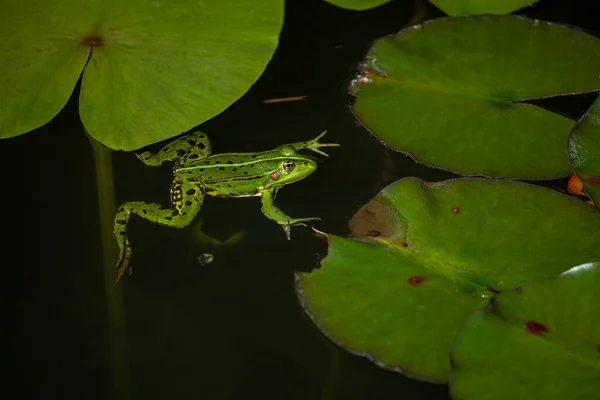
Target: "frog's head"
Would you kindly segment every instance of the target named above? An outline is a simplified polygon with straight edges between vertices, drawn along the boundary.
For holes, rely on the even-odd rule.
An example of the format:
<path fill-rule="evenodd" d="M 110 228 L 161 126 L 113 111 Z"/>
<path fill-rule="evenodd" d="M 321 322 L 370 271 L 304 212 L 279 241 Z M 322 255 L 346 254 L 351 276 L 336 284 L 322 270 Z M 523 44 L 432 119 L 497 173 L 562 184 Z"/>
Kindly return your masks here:
<path fill-rule="evenodd" d="M 303 179 L 309 175 L 317 169 L 317 162 L 312 158 L 295 152 L 286 154 L 286 157 L 281 159 L 275 170 L 269 174 L 269 178 L 265 188 L 280 187 Z"/>

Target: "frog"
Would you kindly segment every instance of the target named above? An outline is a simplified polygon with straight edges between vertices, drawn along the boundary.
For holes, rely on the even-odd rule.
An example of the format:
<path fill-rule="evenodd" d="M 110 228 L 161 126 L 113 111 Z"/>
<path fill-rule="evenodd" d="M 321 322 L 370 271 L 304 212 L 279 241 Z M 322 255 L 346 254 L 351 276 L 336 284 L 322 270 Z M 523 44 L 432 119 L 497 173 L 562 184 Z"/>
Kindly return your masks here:
<path fill-rule="evenodd" d="M 319 141 L 328 131 L 323 131 L 315 138 L 311 140 L 286 144 L 267 151 L 248 153 L 224 153 L 211 155 L 211 144 L 207 134 L 198 129 L 167 144 L 156 152 L 144 151 L 135 155 L 147 166 L 158 167 L 172 162 L 174 176 L 170 189 L 170 206 L 166 207 L 160 204 L 141 201 L 124 202 L 117 210 L 114 221 L 114 234 L 117 240 L 118 252 L 116 285 L 130 267 L 132 251 L 126 228 L 131 216 L 135 215 L 153 223 L 176 228 L 183 228 L 191 224 L 199 213 L 205 196 L 242 198 L 240 197 L 261 197 L 261 212 L 269 219 L 282 227 L 287 239 L 291 241 L 291 226 L 306 226 L 307 222 L 321 219 L 316 217 L 302 218 L 292 218 L 274 205 L 274 199 L 278 191 L 284 186 L 300 181 L 314 172 L 318 168 L 317 160 L 298 151 L 306 149 L 327 157 L 329 155 L 319 148 L 340 146 L 336 143 L 320 143 Z"/>

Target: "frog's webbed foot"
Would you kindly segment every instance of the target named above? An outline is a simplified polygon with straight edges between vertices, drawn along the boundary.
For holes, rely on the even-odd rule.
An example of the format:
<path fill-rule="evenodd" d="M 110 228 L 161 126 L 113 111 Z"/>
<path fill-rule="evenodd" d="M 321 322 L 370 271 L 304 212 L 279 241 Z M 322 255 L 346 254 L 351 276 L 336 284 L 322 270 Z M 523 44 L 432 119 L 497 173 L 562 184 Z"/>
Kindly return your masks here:
<path fill-rule="evenodd" d="M 328 154 L 318 149 L 318 148 L 323 147 L 336 147 L 340 146 L 339 144 L 335 143 L 321 143 L 317 142 L 327 133 L 327 131 L 323 131 L 322 133 L 315 138 L 311 140 L 306 142 L 302 142 L 303 145 L 302 148 L 307 149 L 327 157 L 329 156 Z"/>
<path fill-rule="evenodd" d="M 288 240 L 291 240 L 291 226 L 302 226 L 306 227 L 308 225 L 303 222 L 306 221 L 320 220 L 320 218 L 315 217 L 313 218 L 290 218 L 286 224 L 281 225 Z"/>

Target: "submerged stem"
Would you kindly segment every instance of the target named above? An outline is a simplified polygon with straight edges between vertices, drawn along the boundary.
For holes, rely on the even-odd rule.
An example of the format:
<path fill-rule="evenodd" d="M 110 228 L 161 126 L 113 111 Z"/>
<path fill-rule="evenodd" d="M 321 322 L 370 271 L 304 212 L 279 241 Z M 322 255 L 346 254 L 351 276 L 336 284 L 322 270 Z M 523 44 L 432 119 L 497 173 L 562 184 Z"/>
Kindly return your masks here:
<path fill-rule="evenodd" d="M 116 248 L 113 233 L 113 221 L 116 211 L 114 192 L 113 174 L 111 158 L 111 150 L 92 137 L 85 131 L 92 145 L 94 154 L 99 211 L 101 240 L 103 253 L 104 286 L 109 329 L 109 340 L 110 364 L 113 375 L 114 399 L 125 400 L 129 398 L 129 377 L 126 328 L 122 285 L 114 286 L 115 272 Z"/>

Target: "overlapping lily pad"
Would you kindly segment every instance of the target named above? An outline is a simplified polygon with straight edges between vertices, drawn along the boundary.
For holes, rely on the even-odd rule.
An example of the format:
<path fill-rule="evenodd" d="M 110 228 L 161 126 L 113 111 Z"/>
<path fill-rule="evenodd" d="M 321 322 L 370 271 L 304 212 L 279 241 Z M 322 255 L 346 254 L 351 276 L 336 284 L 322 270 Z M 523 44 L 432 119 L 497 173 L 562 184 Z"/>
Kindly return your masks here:
<path fill-rule="evenodd" d="M 8 0 L 0 3 L 0 91 L 0 137 L 10 137 L 24 133 L 49 121 L 65 104 L 82 72 L 83 76 L 80 100 L 80 113 L 84 126 L 93 137 L 111 148 L 131 150 L 174 136 L 197 125 L 221 112 L 246 92 L 261 74 L 275 50 L 283 18 L 283 0 L 243 0 L 225 3 L 217 0 L 168 2 L 137 0 L 116 2 L 61 0 L 54 1 L 30 0 L 26 1 Z"/>
<path fill-rule="evenodd" d="M 582 183 L 584 189 L 596 205 L 600 207 L 600 98 L 597 99 L 572 131 L 569 138 L 569 155 L 572 167 Z"/>
<path fill-rule="evenodd" d="M 526 0 L 430 0 L 431 3 L 447 14 L 453 16 L 460 16 L 472 14 L 507 14 L 537 2 L 538 1 Z"/>
<path fill-rule="evenodd" d="M 353 110 L 366 127 L 391 148 L 410 154 L 419 161 L 462 174 L 534 179 L 551 178 L 568 175 L 570 171 L 566 149 L 567 138 L 574 122 L 558 114 L 524 102 L 533 99 L 591 91 L 600 89 L 600 39 L 571 27 L 514 16 L 481 16 L 437 19 L 403 30 L 399 34 L 379 40 L 371 50 L 360 75 L 353 82 L 351 90 L 357 97 Z"/>
<path fill-rule="evenodd" d="M 421 379 L 442 382 L 447 380 L 450 369 L 448 355 L 454 336 L 472 312 L 486 305 L 491 296 L 536 277 L 555 276 L 575 265 L 600 258 L 600 212 L 586 204 L 570 197 L 541 187 L 509 181 L 465 178 L 437 183 L 427 183 L 415 178 L 406 178 L 388 186 L 357 212 L 349 224 L 354 236 L 348 239 L 329 234 L 329 251 L 319 270 L 297 276 L 297 292 L 306 311 L 325 334 L 348 351 L 366 355 L 385 368 L 398 370 Z"/>
<path fill-rule="evenodd" d="M 468 321 L 458 336 L 452 352 L 453 367 L 451 379 L 451 391 L 454 398 L 467 400 L 540 399 L 577 399 L 586 400 L 596 398 L 600 395 L 600 305 L 598 298 L 600 283 L 600 263 L 590 263 L 573 268 L 557 278 L 534 281 L 516 289 L 505 292 L 493 299 L 489 307 L 476 312 Z"/>

